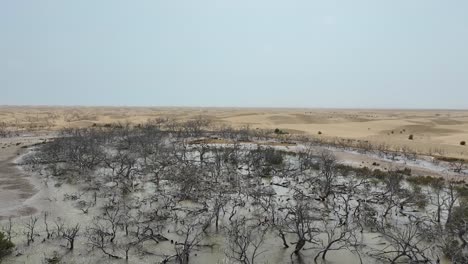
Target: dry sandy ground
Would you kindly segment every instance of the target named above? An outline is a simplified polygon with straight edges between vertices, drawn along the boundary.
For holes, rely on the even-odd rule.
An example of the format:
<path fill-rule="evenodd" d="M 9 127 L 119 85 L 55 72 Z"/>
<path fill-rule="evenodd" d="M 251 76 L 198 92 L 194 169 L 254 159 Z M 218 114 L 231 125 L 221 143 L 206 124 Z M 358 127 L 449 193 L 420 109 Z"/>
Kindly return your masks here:
<path fill-rule="evenodd" d="M 24 174 L 23 176 L 14 165 L 14 160 L 19 152 L 20 154 L 20 146 L 11 141 L 9 142 L 2 140 L 0 144 L 1 147 L 0 156 L 0 219 L 7 215 L 12 211 L 21 210 L 26 212 L 31 212 L 32 209 L 28 207 L 22 207 L 22 202 L 34 193 L 34 189 Z"/>
<path fill-rule="evenodd" d="M 122 122 L 143 123 L 150 119 L 161 117 L 167 117 L 179 120 L 185 120 L 202 116 L 210 119 L 218 123 L 228 124 L 238 127 L 247 125 L 251 128 L 273 129 L 278 128 L 292 133 L 309 135 L 326 139 L 341 138 L 369 141 L 374 144 L 385 143 L 395 148 L 406 146 L 420 153 L 432 153 L 445 156 L 460 157 L 468 159 L 468 146 L 460 146 L 460 141 L 468 141 L 468 110 L 370 110 L 348 109 L 278 109 L 256 108 L 192 108 L 170 107 L 161 108 L 137 107 L 9 107 L 0 107 L 0 130 L 1 123 L 10 128 L 48 130 L 53 130 L 65 127 L 87 127 L 95 124 L 102 124 Z M 414 134 L 414 140 L 408 140 L 410 134 Z M 320 130 L 323 135 L 317 135 Z"/>
<path fill-rule="evenodd" d="M 13 137 L 15 138 L 0 139 L 0 220 L 6 219 L 10 216 L 20 216 L 34 214 L 37 210 L 26 202 L 34 195 L 39 189 L 33 184 L 33 180 L 30 175 L 19 170 L 16 163 L 16 159 L 26 151 L 25 147 L 41 141 L 40 137 Z"/>

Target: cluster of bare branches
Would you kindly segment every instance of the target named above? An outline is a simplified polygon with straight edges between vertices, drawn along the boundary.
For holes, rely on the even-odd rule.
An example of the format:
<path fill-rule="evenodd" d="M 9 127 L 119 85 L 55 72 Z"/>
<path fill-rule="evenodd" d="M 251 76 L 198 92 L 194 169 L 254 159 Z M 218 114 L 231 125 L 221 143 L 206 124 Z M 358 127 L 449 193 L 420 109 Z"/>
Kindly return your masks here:
<path fill-rule="evenodd" d="M 289 251 L 294 262 L 309 252 L 316 262 L 325 261 L 332 251 L 347 251 L 360 259 L 369 258 L 391 263 L 415 262 L 435 262 L 443 255 L 461 263 L 467 257 L 467 239 L 468 208 L 463 205 L 467 195 L 464 187 L 449 181 L 438 180 L 422 186 L 407 183 L 405 173 L 401 171 L 382 172 L 355 169 L 338 163 L 333 153 L 312 142 L 301 143 L 303 147 L 293 151 L 267 144 L 255 144 L 260 140 L 274 140 L 266 132 L 245 128 L 215 127 L 209 120 L 199 118 L 181 123 L 166 119 L 152 120 L 145 125 L 133 126 L 126 124 L 116 126 L 66 130 L 57 138 L 40 146 L 24 161 L 33 169 L 57 182 L 67 182 L 81 186 L 84 193 L 66 196 L 67 200 L 93 219 L 90 224 L 66 224 L 62 221 L 55 221 L 55 230 L 48 222 L 48 214 L 43 214 L 46 239 L 59 238 L 67 242 L 68 250 L 74 250 L 76 239 L 80 240 L 91 249 L 111 258 L 128 260 L 134 256 L 153 256 L 163 262 L 189 263 L 195 251 L 215 246 L 208 238 L 214 235 L 224 236 L 226 243 L 222 247 L 227 258 L 233 262 L 250 264 L 265 262 L 266 241 L 270 240 Z M 38 218 L 33 217 L 24 224 L 27 244 L 33 244 L 36 237 Z M 376 233 L 385 246 L 375 243 L 364 236 L 365 232 Z M 380 152 L 387 157 L 395 153 L 382 146 Z M 405 149 L 402 155 L 412 160 L 414 153 Z M 161 246 L 172 242 L 171 250 Z M 369 148 L 363 142 L 361 148 Z"/>

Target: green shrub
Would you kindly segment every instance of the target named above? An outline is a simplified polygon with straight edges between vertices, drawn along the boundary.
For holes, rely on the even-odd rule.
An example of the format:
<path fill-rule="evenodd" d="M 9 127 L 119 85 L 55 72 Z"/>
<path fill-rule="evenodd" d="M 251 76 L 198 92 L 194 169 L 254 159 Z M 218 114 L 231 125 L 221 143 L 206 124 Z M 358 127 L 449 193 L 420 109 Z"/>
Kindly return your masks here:
<path fill-rule="evenodd" d="M 465 186 L 457 186 L 456 190 L 457 190 L 458 193 L 462 198 L 467 199 L 468 197 L 468 188 Z"/>
<path fill-rule="evenodd" d="M 408 139 L 411 140 L 415 139 L 413 138 L 415 137 L 411 134 L 412 135 L 409 135 Z"/>
<path fill-rule="evenodd" d="M 466 162 L 466 160 L 457 158 L 450 157 L 436 156 L 438 157 L 434 157 L 438 160 L 448 162 Z"/>
<path fill-rule="evenodd" d="M 13 250 L 14 245 L 12 242 L 5 238 L 5 237 L 4 233 L 0 232 L 0 259 L 5 256 L 11 253 L 12 248 Z"/>
<path fill-rule="evenodd" d="M 465 146 L 466 145 L 466 141 L 462 141 L 461 140 L 460 145 Z"/>
<path fill-rule="evenodd" d="M 409 176 L 411 176 L 411 169 L 407 168 L 402 169 L 404 170 L 396 170 L 397 173 Z"/>
<path fill-rule="evenodd" d="M 274 133 L 279 135 L 286 134 L 290 134 L 288 132 L 280 130 L 281 129 L 277 128 L 274 130 Z"/>
<path fill-rule="evenodd" d="M 269 148 L 265 150 L 264 155 L 265 161 L 267 164 L 274 165 L 279 165 L 283 163 L 283 153 L 279 151 L 275 150 L 271 148 Z"/>
<path fill-rule="evenodd" d="M 406 180 L 411 183 L 418 185 L 424 185 L 426 186 L 437 183 L 438 182 L 442 179 L 429 176 L 415 176 L 413 177 L 408 177 Z"/>
<path fill-rule="evenodd" d="M 390 173 L 388 172 L 381 171 L 380 169 L 375 169 L 372 174 L 372 177 L 378 180 L 384 180 L 389 177 L 391 177 Z"/>

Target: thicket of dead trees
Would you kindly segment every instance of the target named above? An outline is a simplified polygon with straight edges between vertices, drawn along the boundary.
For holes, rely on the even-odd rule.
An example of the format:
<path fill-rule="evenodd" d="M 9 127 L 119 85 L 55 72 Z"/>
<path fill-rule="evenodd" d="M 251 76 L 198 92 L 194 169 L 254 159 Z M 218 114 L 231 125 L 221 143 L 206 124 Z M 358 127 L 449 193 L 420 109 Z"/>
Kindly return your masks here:
<path fill-rule="evenodd" d="M 159 263 L 190 263 L 196 252 L 208 247 L 220 246 L 231 263 L 265 263 L 264 255 L 275 248 L 289 248 L 291 263 L 304 263 L 303 255 L 311 251 L 315 262 L 326 260 L 333 251 L 347 251 L 362 260 L 367 258 L 390 263 L 437 263 L 444 256 L 456 263 L 466 263 L 468 256 L 468 208 L 466 204 L 468 193 L 464 185 L 436 179 L 424 184 L 415 184 L 408 181 L 408 172 L 357 169 L 339 164 L 332 153 L 317 147 L 318 142 L 301 142 L 302 147 L 293 152 L 265 144 L 254 144 L 259 140 L 277 140 L 277 135 L 245 128 L 217 127 L 207 120 L 200 118 L 182 123 L 169 120 L 153 120 L 144 125 L 134 126 L 127 124 L 109 127 L 63 130 L 58 138 L 39 146 L 24 159 L 24 165 L 57 184 L 69 184 L 80 186 L 80 192 L 68 194 L 63 198 L 93 218 L 91 223 L 66 223 L 61 219 L 53 219 L 45 212 L 42 221 L 34 215 L 22 224 L 25 243 L 31 247 L 41 239 L 62 241 L 69 250 L 75 250 L 77 239 L 88 248 L 112 259 L 130 259 L 144 256 L 152 257 Z M 226 242 L 217 246 L 207 237 L 222 236 Z M 415 154 L 406 149 L 402 154 L 409 160 L 415 159 Z M 365 237 L 366 233 L 376 234 L 377 244 Z M 392 155 L 385 146 L 381 146 L 380 155 Z M 288 190 L 287 194 L 279 195 L 273 186 Z M 5 228 L 7 237 L 12 237 L 11 228 Z M 368 144 L 362 144 L 361 148 L 370 151 Z"/>

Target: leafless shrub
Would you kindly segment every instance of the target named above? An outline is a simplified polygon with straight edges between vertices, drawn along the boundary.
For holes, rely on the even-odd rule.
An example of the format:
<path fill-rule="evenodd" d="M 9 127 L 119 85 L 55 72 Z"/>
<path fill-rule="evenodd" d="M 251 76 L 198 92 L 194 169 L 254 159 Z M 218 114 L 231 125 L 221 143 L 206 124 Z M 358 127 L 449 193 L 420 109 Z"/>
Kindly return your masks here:
<path fill-rule="evenodd" d="M 69 250 L 73 250 L 74 248 L 74 243 L 80 229 L 80 225 L 78 224 L 74 225 L 76 226 L 65 228 L 61 235 L 64 238 L 68 241 Z"/>
<path fill-rule="evenodd" d="M 252 223 L 248 223 L 245 218 L 233 220 L 230 226 L 226 228 L 227 234 L 227 249 L 225 253 L 227 257 L 239 263 L 248 264 L 252 264 L 256 263 L 256 259 L 262 254 L 266 252 L 266 249 L 262 250 L 261 247 L 264 243 L 267 230 L 266 228 L 260 225 L 253 225 Z"/>
<path fill-rule="evenodd" d="M 28 218 L 24 224 L 24 233 L 26 237 L 28 247 L 32 242 L 33 244 L 34 240 L 34 239 L 36 235 L 35 231 L 36 225 L 39 219 L 39 218 L 35 216 L 32 216 Z"/>

